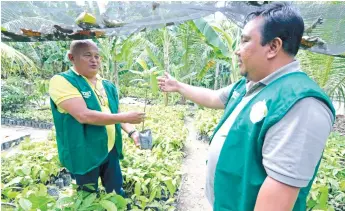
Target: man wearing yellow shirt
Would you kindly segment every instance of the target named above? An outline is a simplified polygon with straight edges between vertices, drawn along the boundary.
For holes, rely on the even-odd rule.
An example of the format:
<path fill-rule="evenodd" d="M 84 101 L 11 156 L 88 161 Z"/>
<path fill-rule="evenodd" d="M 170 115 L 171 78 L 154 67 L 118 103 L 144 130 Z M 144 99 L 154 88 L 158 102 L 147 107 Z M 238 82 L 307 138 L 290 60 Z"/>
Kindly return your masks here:
<path fill-rule="evenodd" d="M 61 164 L 67 168 L 75 178 L 77 183 L 83 190 L 92 191 L 98 191 L 98 179 L 100 176 L 103 185 L 108 193 L 115 191 L 117 194 L 124 195 L 122 188 L 123 180 L 119 160 L 123 158 L 122 151 L 122 143 L 121 128 L 134 140 L 136 146 L 139 146 L 139 135 L 132 124 L 137 124 L 143 121 L 145 113 L 139 112 L 120 112 L 119 107 L 118 93 L 116 87 L 109 81 L 102 79 L 98 74 L 101 62 L 97 46 L 94 42 L 87 40 L 80 40 L 71 42 L 70 51 L 68 56 L 73 65 L 69 70 L 53 77 L 50 82 L 49 91 L 54 122 L 56 130 L 56 135 L 59 157 Z M 93 184 L 93 188 L 85 187 L 86 184 Z"/>

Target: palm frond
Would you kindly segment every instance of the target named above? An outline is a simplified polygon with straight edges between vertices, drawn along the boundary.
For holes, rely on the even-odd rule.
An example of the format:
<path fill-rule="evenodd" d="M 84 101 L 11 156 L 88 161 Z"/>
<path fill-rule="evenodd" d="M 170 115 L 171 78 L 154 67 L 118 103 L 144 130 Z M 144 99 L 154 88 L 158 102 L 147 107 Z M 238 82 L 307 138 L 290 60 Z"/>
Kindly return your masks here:
<path fill-rule="evenodd" d="M 7 67 L 1 66 L 3 67 L 3 71 L 8 73 L 11 72 L 16 71 L 14 68 L 14 65 L 17 65 L 22 68 L 17 69 L 17 71 L 24 71 L 24 72 L 28 73 L 29 71 L 33 72 L 37 72 L 37 67 L 34 61 L 22 53 L 12 47 L 1 42 L 0 44 L 1 52 L 1 58 L 2 62 L 8 61 L 9 66 Z"/>

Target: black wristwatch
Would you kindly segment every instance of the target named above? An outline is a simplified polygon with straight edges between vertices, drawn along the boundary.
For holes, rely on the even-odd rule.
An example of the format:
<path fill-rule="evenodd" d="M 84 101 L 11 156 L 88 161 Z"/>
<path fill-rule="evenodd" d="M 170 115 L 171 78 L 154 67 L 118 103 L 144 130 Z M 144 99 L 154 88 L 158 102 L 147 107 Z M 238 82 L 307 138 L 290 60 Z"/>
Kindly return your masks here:
<path fill-rule="evenodd" d="M 132 134 L 136 132 L 136 130 L 133 130 L 128 133 L 128 137 L 131 138 L 132 135 L 134 135 Z"/>

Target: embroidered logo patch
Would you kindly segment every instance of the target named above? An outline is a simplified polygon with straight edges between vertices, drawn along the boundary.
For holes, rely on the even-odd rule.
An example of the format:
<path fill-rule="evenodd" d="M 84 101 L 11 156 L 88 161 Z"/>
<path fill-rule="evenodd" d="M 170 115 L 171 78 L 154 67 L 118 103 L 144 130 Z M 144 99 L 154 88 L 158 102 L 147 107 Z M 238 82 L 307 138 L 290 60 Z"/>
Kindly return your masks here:
<path fill-rule="evenodd" d="M 234 91 L 231 97 L 231 98 L 235 99 L 238 98 L 240 94 L 236 91 Z"/>
<path fill-rule="evenodd" d="M 86 98 L 86 99 L 90 97 L 91 95 L 91 91 L 83 92 L 82 90 L 81 92 L 84 98 Z"/>
<path fill-rule="evenodd" d="M 261 121 L 264 117 L 266 117 L 268 110 L 266 105 L 266 101 L 265 100 L 257 102 L 253 105 L 250 114 L 250 119 L 254 124 Z"/>

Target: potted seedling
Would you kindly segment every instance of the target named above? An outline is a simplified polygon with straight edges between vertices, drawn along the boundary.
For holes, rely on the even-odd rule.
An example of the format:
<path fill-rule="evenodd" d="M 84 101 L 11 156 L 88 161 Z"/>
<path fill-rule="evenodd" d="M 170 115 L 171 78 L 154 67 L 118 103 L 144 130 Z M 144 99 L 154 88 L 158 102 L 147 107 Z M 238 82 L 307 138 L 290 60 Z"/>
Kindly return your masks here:
<path fill-rule="evenodd" d="M 158 91 L 157 74 L 158 76 L 159 71 L 156 71 L 157 67 L 154 67 L 150 69 L 148 69 L 145 61 L 141 60 L 137 62 L 142 66 L 144 70 L 142 71 L 137 71 L 131 70 L 131 72 L 141 77 L 140 79 L 135 79 L 131 82 L 135 82 L 139 85 L 138 86 L 145 89 L 145 96 L 144 113 L 146 112 L 146 108 L 148 99 L 148 90 L 151 88 L 153 94 L 156 94 Z M 144 119 L 141 130 L 139 133 L 139 137 L 140 145 L 141 149 L 147 149 L 151 150 L 153 146 L 152 133 L 151 129 L 145 129 L 145 119 Z"/>

